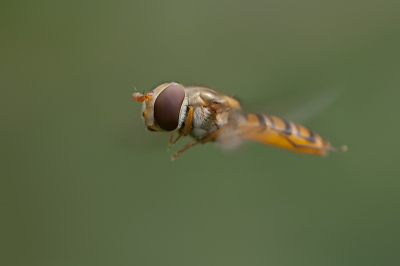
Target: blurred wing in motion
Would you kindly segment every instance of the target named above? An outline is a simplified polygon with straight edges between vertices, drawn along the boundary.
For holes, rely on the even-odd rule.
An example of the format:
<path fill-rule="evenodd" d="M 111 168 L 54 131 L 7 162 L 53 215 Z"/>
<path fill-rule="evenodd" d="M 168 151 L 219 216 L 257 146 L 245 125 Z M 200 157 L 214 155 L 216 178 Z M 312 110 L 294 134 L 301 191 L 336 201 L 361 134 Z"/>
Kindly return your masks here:
<path fill-rule="evenodd" d="M 253 112 L 260 112 L 266 114 L 274 114 L 287 120 L 295 121 L 298 123 L 304 123 L 322 115 L 341 95 L 343 89 L 339 87 L 329 89 L 305 95 L 303 94 L 297 95 L 291 94 L 284 97 L 279 97 L 275 99 L 272 99 L 267 96 L 263 97 L 258 96 L 255 100 L 250 100 L 248 104 L 244 103 L 242 104 L 244 109 Z"/>
<path fill-rule="evenodd" d="M 328 91 L 324 91 L 319 93 L 314 96 L 310 97 L 306 100 L 302 99 L 300 103 L 291 108 L 286 112 L 282 114 L 282 117 L 288 120 L 295 121 L 299 123 L 303 123 L 312 119 L 322 114 L 326 110 L 337 100 L 340 95 L 340 91 L 336 90 L 330 90 Z"/>
<path fill-rule="evenodd" d="M 332 148 L 329 142 L 322 139 L 318 134 L 290 121 L 286 121 L 274 116 L 259 114 L 249 114 L 236 112 L 236 113 L 231 114 L 230 123 L 221 133 L 217 139 L 217 143 L 224 147 L 231 148 L 237 146 L 242 139 L 247 139 L 254 140 L 261 143 L 275 146 L 291 150 L 296 152 L 316 154 L 319 155 L 326 155 L 328 151 L 341 151 L 347 150 L 345 146 L 338 149 Z"/>

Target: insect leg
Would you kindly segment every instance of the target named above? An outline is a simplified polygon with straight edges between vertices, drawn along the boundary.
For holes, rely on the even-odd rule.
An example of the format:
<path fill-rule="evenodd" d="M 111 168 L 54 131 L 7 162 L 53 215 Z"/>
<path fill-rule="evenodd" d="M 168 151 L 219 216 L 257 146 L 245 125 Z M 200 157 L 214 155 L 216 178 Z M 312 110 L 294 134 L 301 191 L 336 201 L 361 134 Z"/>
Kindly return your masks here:
<path fill-rule="evenodd" d="M 227 123 L 216 131 L 211 134 L 204 139 L 200 141 L 197 141 L 193 139 L 188 142 L 184 147 L 184 148 L 176 152 L 171 158 L 172 161 L 176 159 L 181 153 L 194 146 L 198 144 L 203 144 L 212 141 L 216 140 L 215 139 L 221 132 L 223 130 L 227 127 L 231 125 L 231 122 L 229 122 Z M 193 143 L 191 142 L 196 141 Z"/>
<path fill-rule="evenodd" d="M 192 128 L 193 118 L 193 112 L 194 108 L 190 106 L 189 110 L 185 123 L 185 125 L 183 129 L 179 134 L 175 141 L 173 141 L 173 132 L 171 132 L 170 138 L 170 142 L 168 148 L 168 152 L 174 144 L 179 140 L 181 136 L 187 136 L 190 132 Z"/>
<path fill-rule="evenodd" d="M 171 157 L 171 161 L 173 161 L 182 153 L 188 149 L 200 143 L 193 139 L 191 139 L 182 149 L 178 151 Z M 192 142 L 195 141 L 194 143 Z"/>
<path fill-rule="evenodd" d="M 182 135 L 183 134 L 179 134 L 176 140 L 174 141 L 173 142 L 174 131 L 172 131 L 170 135 L 170 140 L 169 145 L 167 150 L 169 151 L 173 145 L 177 142 Z"/>
<path fill-rule="evenodd" d="M 183 127 L 182 134 L 183 136 L 187 136 L 190 132 L 192 128 L 193 120 L 193 115 L 194 109 L 191 105 L 191 107 L 189 107 L 189 111 L 186 119 L 184 129 Z"/>

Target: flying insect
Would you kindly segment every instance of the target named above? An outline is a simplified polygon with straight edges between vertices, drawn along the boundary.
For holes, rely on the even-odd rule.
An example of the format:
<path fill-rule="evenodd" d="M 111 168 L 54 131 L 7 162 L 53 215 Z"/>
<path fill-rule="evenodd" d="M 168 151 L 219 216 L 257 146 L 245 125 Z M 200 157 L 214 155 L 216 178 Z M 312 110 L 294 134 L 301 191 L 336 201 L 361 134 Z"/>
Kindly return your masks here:
<path fill-rule="evenodd" d="M 172 160 L 176 159 L 181 153 L 194 146 L 210 142 L 216 142 L 225 148 L 235 146 L 243 140 L 248 139 L 298 152 L 319 155 L 325 155 L 331 151 L 347 151 L 347 146 L 333 148 L 330 143 L 314 132 L 301 125 L 270 115 L 247 113 L 243 111 L 239 102 L 233 98 L 219 93 L 209 88 L 194 86 L 185 87 L 177 82 L 168 82 L 160 85 L 148 93 L 142 94 L 137 92 L 132 95 L 133 100 L 143 103 L 142 114 L 147 130 L 155 132 L 162 131 L 171 132 L 168 150 L 183 136 L 191 136 L 190 141 L 172 156 Z M 179 135 L 174 139 L 175 132 Z"/>

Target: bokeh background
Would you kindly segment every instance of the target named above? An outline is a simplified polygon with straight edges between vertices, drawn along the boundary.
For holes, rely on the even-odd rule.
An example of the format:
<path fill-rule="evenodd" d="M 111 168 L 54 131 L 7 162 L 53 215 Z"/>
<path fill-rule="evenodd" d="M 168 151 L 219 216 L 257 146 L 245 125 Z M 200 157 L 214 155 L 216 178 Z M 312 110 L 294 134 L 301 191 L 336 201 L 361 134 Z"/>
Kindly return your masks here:
<path fill-rule="evenodd" d="M 323 265 L 400 265 L 400 168 L 399 164 L 400 34 L 400 1 L 394 1 L 111 1 L 39 1 L 2 1 L 0 5 L 0 143 L 1 265 Z M 274 105 L 286 110 L 317 95 L 337 95 L 332 103 L 304 124 L 337 145 L 348 144 L 349 152 L 321 157 L 293 153 L 251 142 L 233 153 L 226 153 L 209 144 L 191 149 L 172 163 L 166 150 L 169 134 L 147 132 L 140 115 L 141 105 L 132 101 L 133 86 L 148 91 L 164 81 L 178 81 L 185 85 L 201 84 L 239 98 L 248 110 L 262 110 Z"/>

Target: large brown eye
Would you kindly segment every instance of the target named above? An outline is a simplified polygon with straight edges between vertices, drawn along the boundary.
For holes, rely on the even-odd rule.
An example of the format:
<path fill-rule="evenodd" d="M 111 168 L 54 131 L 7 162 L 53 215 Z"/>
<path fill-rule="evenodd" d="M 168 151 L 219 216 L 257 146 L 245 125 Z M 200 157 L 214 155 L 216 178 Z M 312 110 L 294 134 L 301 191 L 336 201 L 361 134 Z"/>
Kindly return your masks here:
<path fill-rule="evenodd" d="M 176 129 L 178 125 L 179 121 L 179 117 L 180 109 L 182 105 L 185 95 L 184 89 L 178 85 L 170 85 L 161 92 L 156 99 L 154 106 L 154 116 L 155 120 L 160 127 L 161 128 L 166 131 L 171 131 Z"/>

